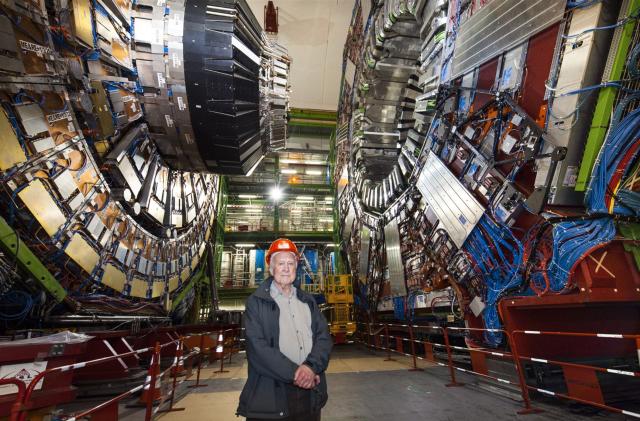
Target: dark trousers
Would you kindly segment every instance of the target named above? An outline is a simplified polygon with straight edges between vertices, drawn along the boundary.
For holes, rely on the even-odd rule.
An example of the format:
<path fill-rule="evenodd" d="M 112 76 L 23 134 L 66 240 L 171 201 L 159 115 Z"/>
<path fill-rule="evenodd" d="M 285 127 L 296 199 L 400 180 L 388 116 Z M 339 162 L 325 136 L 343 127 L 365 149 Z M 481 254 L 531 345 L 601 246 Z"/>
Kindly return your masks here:
<path fill-rule="evenodd" d="M 311 394 L 316 392 L 309 390 L 303 389 L 292 385 L 286 385 L 286 389 L 289 412 L 289 416 L 285 418 L 280 419 L 284 421 L 321 421 L 321 415 L 320 411 L 316 412 L 311 412 Z M 258 421 L 263 420 L 258 418 L 247 418 L 247 421 Z"/>

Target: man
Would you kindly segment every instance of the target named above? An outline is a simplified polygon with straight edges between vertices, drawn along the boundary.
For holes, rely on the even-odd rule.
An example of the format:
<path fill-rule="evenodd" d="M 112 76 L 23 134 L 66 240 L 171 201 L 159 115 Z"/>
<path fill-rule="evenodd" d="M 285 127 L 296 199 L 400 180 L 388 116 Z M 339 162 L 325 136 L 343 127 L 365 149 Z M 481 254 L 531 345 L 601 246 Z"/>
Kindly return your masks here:
<path fill-rule="evenodd" d="M 271 277 L 265 280 L 247 300 L 244 316 L 248 365 L 248 378 L 241 394 L 237 414 L 244 416 L 249 420 L 269 419 L 319 421 L 321 409 L 325 404 L 328 396 L 325 375 L 333 342 L 329 334 L 326 320 L 319 310 L 313 297 L 294 286 L 298 261 L 298 250 L 294 243 L 287 239 L 277 239 L 270 247 L 266 255 L 266 259 Z"/>

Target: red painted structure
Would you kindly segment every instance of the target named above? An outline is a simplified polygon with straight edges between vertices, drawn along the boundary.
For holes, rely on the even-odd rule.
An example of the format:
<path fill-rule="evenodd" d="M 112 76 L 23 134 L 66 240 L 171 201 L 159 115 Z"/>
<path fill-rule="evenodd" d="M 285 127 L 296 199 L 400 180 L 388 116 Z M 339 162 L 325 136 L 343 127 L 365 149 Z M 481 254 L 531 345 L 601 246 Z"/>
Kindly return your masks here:
<path fill-rule="evenodd" d="M 264 7 L 264 26 L 265 32 L 272 34 L 278 34 L 278 9 L 280 8 L 275 7 L 273 1 L 269 0 L 267 4 Z"/>
<path fill-rule="evenodd" d="M 71 364 L 82 359 L 85 354 L 87 342 L 75 343 L 54 342 L 50 343 L 28 343 L 26 340 L 24 344 L 0 344 L 0 366 L 31 363 L 35 361 L 47 361 L 46 370 Z M 61 402 L 66 402 L 74 400 L 78 391 L 72 384 L 73 372 L 63 372 L 58 375 L 49 377 L 43 380 L 42 387 L 33 391 L 33 400 L 28 403 L 27 409 L 43 408 Z M 12 405 L 16 398 L 16 393 L 0 395 L 0 418 L 9 415 Z"/>

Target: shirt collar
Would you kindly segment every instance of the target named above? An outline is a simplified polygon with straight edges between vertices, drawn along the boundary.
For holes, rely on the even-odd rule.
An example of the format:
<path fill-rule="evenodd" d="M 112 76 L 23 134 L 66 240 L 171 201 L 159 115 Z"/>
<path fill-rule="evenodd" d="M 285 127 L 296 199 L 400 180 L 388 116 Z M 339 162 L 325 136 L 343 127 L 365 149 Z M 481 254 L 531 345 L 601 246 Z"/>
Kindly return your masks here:
<path fill-rule="evenodd" d="M 275 299 L 279 297 L 291 298 L 295 296 L 296 292 L 296 288 L 292 285 L 291 286 L 291 292 L 290 296 L 287 297 L 276 285 L 274 281 L 272 281 L 270 287 L 270 294 L 273 299 Z"/>

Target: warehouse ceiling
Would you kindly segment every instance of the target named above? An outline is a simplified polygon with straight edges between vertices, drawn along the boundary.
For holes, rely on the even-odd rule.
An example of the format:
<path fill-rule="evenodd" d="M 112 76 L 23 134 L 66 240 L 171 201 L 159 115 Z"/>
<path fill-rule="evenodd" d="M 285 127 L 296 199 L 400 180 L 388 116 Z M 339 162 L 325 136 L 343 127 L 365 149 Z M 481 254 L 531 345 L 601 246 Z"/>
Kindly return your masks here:
<path fill-rule="evenodd" d="M 300 0 L 277 0 L 273 1 L 279 12 L 279 23 L 278 42 L 286 47 L 293 60 L 290 78 L 291 88 L 291 106 L 305 109 L 336 110 L 339 96 L 343 47 L 346 37 L 355 0 L 322 0 L 318 1 Z M 255 15 L 263 25 L 264 7 L 268 0 L 248 0 L 247 2 Z"/>

